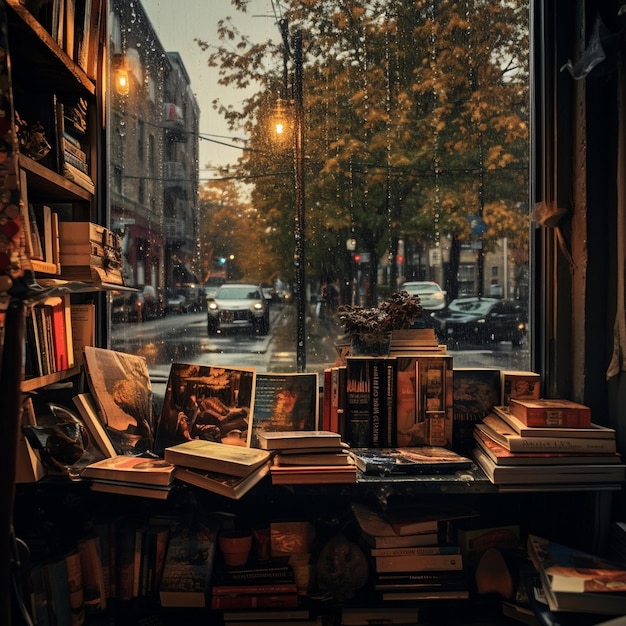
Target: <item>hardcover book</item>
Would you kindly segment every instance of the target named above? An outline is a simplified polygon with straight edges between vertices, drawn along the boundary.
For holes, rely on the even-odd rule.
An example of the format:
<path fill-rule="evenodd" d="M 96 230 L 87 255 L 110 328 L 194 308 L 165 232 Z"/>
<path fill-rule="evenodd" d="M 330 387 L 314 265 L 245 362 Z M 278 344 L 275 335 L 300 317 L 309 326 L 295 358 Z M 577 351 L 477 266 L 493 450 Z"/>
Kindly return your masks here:
<path fill-rule="evenodd" d="M 407 555 L 393 556 L 384 556 L 374 557 L 374 564 L 376 572 L 381 573 L 385 572 L 448 571 L 461 571 L 463 568 L 463 557 L 458 551 L 456 554 Z"/>
<path fill-rule="evenodd" d="M 541 398 L 541 378 L 538 373 L 530 371 L 506 370 L 501 370 L 501 385 L 502 393 L 501 404 L 505 406 L 509 405 L 511 399 L 534 400 Z"/>
<path fill-rule="evenodd" d="M 406 519 L 389 519 L 360 503 L 352 502 L 351 508 L 358 524 L 362 531 L 370 535 L 380 537 L 395 537 L 401 535 L 412 535 L 422 533 L 437 533 L 439 528 L 437 516 L 427 516 L 420 519 L 416 514 L 410 522 Z"/>
<path fill-rule="evenodd" d="M 120 455 L 94 462 L 84 468 L 81 473 L 82 478 L 102 479 L 106 480 L 127 481 L 152 485 L 167 485 L 171 483 L 174 477 L 174 466 L 162 459 L 136 457 L 123 455 Z"/>
<path fill-rule="evenodd" d="M 370 363 L 371 357 L 347 356 L 346 361 L 346 396 L 345 419 L 346 432 L 345 437 L 348 444 L 353 447 L 369 447 L 372 443 L 371 396 L 371 376 Z"/>
<path fill-rule="evenodd" d="M 298 593 L 281 593 L 279 594 L 252 594 L 228 596 L 212 596 L 211 601 L 211 608 L 214 610 L 256 608 L 276 608 L 280 607 L 289 608 L 293 608 L 298 607 L 299 603 Z"/>
<path fill-rule="evenodd" d="M 567 452 L 537 452 L 531 450 L 527 452 L 512 452 L 489 437 L 481 430 L 477 428 L 474 433 L 474 439 L 482 451 L 497 465 L 559 465 L 579 463 L 584 464 L 589 463 L 594 464 L 614 464 L 621 462 L 621 456 L 616 453 L 606 453 L 602 454 Z"/>
<path fill-rule="evenodd" d="M 175 478 L 181 481 L 212 492 L 233 499 L 238 499 L 247 493 L 250 489 L 261 481 L 264 476 L 268 475 L 270 467 L 270 461 L 258 467 L 245 476 L 241 477 L 221 473 L 181 467 L 176 468 L 174 474 Z"/>
<path fill-rule="evenodd" d="M 194 439 L 243 447 L 249 446 L 251 439 L 255 389 L 255 370 L 251 368 L 233 368 L 181 363 L 172 363 L 169 375 L 161 413 L 158 423 L 155 447 L 156 454 L 163 454 L 165 448 Z"/>
<path fill-rule="evenodd" d="M 495 406 L 492 411 L 519 434 L 524 437 L 546 437 L 550 436 L 557 437 L 605 438 L 612 439 L 617 435 L 614 429 L 598 425 L 592 422 L 589 428 L 571 428 L 562 426 L 550 427 L 547 426 L 537 427 L 528 426 L 514 415 L 508 406 Z"/>
<path fill-rule="evenodd" d="M 254 416 L 251 442 L 251 446 L 258 447 L 258 433 L 262 431 L 312 430 L 318 429 L 319 411 L 319 388 L 318 377 L 316 373 L 257 373 L 256 378 L 254 402 Z"/>
<path fill-rule="evenodd" d="M 133 454 L 152 449 L 154 444 L 154 417 L 152 389 L 146 359 L 143 357 L 91 346 L 84 346 L 83 357 L 88 384 L 102 423 L 118 454 Z"/>
<path fill-rule="evenodd" d="M 357 474 L 356 467 L 352 465 L 341 466 L 340 465 L 282 466 L 273 465 L 270 470 L 273 485 L 274 484 L 316 484 L 357 483 Z"/>
<path fill-rule="evenodd" d="M 135 482 L 98 479 L 94 479 L 91 484 L 90 489 L 97 492 L 118 494 L 136 497 L 166 500 L 173 489 L 174 484 L 164 485 L 161 486 Z"/>
<path fill-rule="evenodd" d="M 624 481 L 626 466 L 617 463 L 613 464 L 576 464 L 554 465 L 516 466 L 497 465 L 479 448 L 474 448 L 473 455 L 477 463 L 494 484 L 549 484 L 572 483 L 588 484 L 593 483 L 618 483 Z"/>
<path fill-rule="evenodd" d="M 159 593 L 160 602 L 162 607 L 202 607 L 206 606 L 216 554 L 216 544 L 218 525 L 213 518 L 204 523 L 200 523 L 193 527 L 179 527 L 172 531 L 167 551 Z"/>
<path fill-rule="evenodd" d="M 513 452 L 553 452 L 616 453 L 616 438 L 609 439 L 605 438 L 570 436 L 557 437 L 550 435 L 542 437 L 537 436 L 529 437 L 520 435 L 494 414 L 484 417 L 482 424 L 477 424 L 476 428 L 504 447 Z"/>
<path fill-rule="evenodd" d="M 331 431 L 315 430 L 305 430 L 299 431 L 289 430 L 287 431 L 263 431 L 258 433 L 258 443 L 260 448 L 266 450 L 277 450 L 307 448 L 317 448 L 335 446 L 339 448 L 343 447 L 340 434 Z"/>
<path fill-rule="evenodd" d="M 402 535 L 384 536 L 371 534 L 361 529 L 361 537 L 371 548 L 390 549 L 418 546 L 432 546 L 437 544 L 439 537 L 437 531 L 421 533 L 409 535 Z"/>
<path fill-rule="evenodd" d="M 565 399 L 543 399 L 533 400 L 511 399 L 509 405 L 512 414 L 528 426 L 560 426 L 574 428 L 589 428 L 591 424 L 591 412 L 590 407 Z"/>
<path fill-rule="evenodd" d="M 469 468 L 472 464 L 472 459 L 460 455 L 450 449 L 434 446 L 416 446 L 401 448 L 388 448 L 350 449 L 349 455 L 353 458 L 357 468 L 366 474 L 378 474 L 382 475 L 395 474 L 426 474 L 447 473 Z"/>
<path fill-rule="evenodd" d="M 567 611 L 581 613 L 592 613 L 614 615 L 622 615 L 626 613 L 626 566 L 534 535 L 529 535 L 527 543 L 528 554 L 539 575 L 549 607 L 553 611 Z"/>
<path fill-rule="evenodd" d="M 272 454 L 266 450 L 239 446 L 223 445 L 217 442 L 194 439 L 165 449 L 164 456 L 165 460 L 174 465 L 242 477 L 247 475 L 260 466 L 268 462 Z"/>
<path fill-rule="evenodd" d="M 274 456 L 274 463 L 277 465 L 294 465 L 298 466 L 307 465 L 350 465 L 354 463 L 347 449 L 336 452 L 318 452 L 320 453 L 311 452 L 300 454 L 289 453 L 287 454 L 279 453 Z"/>

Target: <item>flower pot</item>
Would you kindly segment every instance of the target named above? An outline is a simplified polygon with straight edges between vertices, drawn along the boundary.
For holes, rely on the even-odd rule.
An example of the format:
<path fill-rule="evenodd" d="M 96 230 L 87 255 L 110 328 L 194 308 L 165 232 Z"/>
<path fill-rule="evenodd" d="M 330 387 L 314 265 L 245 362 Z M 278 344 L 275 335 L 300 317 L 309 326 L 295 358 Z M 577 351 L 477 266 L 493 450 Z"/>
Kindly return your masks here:
<path fill-rule="evenodd" d="M 248 531 L 231 531 L 227 530 L 221 532 L 218 539 L 219 545 L 224 561 L 227 566 L 238 566 L 243 565 L 247 562 L 252 546 L 252 534 Z"/>

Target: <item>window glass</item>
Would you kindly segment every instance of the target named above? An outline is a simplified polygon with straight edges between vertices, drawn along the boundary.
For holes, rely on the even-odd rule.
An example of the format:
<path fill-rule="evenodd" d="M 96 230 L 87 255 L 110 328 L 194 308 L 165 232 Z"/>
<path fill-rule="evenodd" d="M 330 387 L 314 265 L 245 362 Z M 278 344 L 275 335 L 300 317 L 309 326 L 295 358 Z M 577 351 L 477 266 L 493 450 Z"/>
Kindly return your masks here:
<path fill-rule="evenodd" d="M 110 348 L 145 356 L 152 374 L 166 376 L 172 362 L 254 366 L 259 371 L 318 371 L 336 363 L 346 339 L 336 311 L 344 305 L 373 307 L 403 287 L 422 296 L 423 312 L 413 326 L 433 329 L 459 366 L 530 369 L 528 332 L 529 254 L 529 0 L 458 0 L 366 0 L 299 2 L 287 0 L 185 0 L 184 6 L 163 0 L 111 0 L 108 142 L 110 149 L 109 217 L 111 227 L 122 237 L 125 281 L 136 293 L 110 293 Z M 501 299 L 514 303 L 487 333 L 483 319 Z M 243 283 L 242 289 L 229 293 L 229 283 Z"/>

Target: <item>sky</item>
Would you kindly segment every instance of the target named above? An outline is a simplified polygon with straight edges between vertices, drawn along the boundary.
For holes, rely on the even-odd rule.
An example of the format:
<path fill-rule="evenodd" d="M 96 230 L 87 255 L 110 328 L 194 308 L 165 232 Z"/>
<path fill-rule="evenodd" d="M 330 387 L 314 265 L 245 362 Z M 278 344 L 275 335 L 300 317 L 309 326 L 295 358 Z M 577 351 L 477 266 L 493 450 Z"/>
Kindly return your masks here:
<path fill-rule="evenodd" d="M 242 98 L 242 92 L 221 87 L 217 83 L 217 71 L 207 66 L 207 53 L 202 52 L 194 42 L 196 38 L 218 45 L 217 24 L 220 19 L 231 16 L 238 29 L 244 34 L 253 35 L 256 41 L 279 38 L 279 31 L 273 17 L 272 0 L 251 0 L 247 15 L 235 10 L 228 0 L 140 0 L 166 51 L 176 51 L 181 55 L 200 109 L 200 135 L 208 136 L 215 141 L 201 140 L 199 144 L 200 156 L 200 181 L 217 176 L 216 168 L 235 163 L 240 155 L 241 147 L 229 147 L 234 133 L 229 131 L 223 118 L 212 109 L 211 101 L 218 97 L 225 103 L 236 105 Z M 209 162 L 213 168 L 206 169 Z"/>

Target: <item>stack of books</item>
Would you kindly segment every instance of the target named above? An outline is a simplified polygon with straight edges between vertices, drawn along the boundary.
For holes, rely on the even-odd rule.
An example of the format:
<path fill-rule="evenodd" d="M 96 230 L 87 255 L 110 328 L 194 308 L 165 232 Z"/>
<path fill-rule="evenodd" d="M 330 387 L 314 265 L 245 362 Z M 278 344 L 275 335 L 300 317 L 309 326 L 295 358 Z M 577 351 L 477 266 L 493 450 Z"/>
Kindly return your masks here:
<path fill-rule="evenodd" d="M 435 513 L 411 518 L 393 514 L 384 516 L 359 503 L 352 503 L 352 510 L 360 528 L 361 544 L 371 563 L 374 588 L 385 602 L 452 599 L 467 599 L 469 595 L 469 584 L 463 566 L 463 559 L 459 545 L 440 541 L 439 530 L 440 516 Z"/>
<path fill-rule="evenodd" d="M 110 457 L 90 464 L 82 469 L 80 475 L 81 479 L 91 480 L 91 490 L 100 492 L 115 493 L 133 496 L 160 499 L 166 499 L 173 488 L 174 472 L 174 466 L 168 462 L 157 458 L 147 458 L 115 454 Z"/>
<path fill-rule="evenodd" d="M 217 610 L 231 611 L 281 609 L 298 609 L 298 590 L 293 569 L 284 558 L 266 561 L 250 562 L 242 566 L 227 566 L 223 563 L 214 573 L 213 583 L 211 589 L 211 608 Z M 299 613 L 298 619 L 307 618 L 309 614 Z"/>
<path fill-rule="evenodd" d="M 510 406 L 497 406 L 474 429 L 475 448 L 473 452 L 474 459 L 493 483 L 511 488 L 516 485 L 561 485 L 573 488 L 580 484 L 613 487 L 624 480 L 626 467 L 616 449 L 615 430 L 592 423 L 589 407 L 565 400 L 511 400 Z"/>
<path fill-rule="evenodd" d="M 272 455 L 269 451 L 202 440 L 192 440 L 166 448 L 164 454 L 165 460 L 175 465 L 174 475 L 176 479 L 233 499 L 239 499 L 266 476 L 270 469 Z"/>
<path fill-rule="evenodd" d="M 274 462 L 270 470 L 273 484 L 356 483 L 357 471 L 349 453 L 349 448 L 338 433 L 321 430 L 308 431 L 259 431 L 257 434 L 259 445 L 262 449 L 275 453 Z"/>

